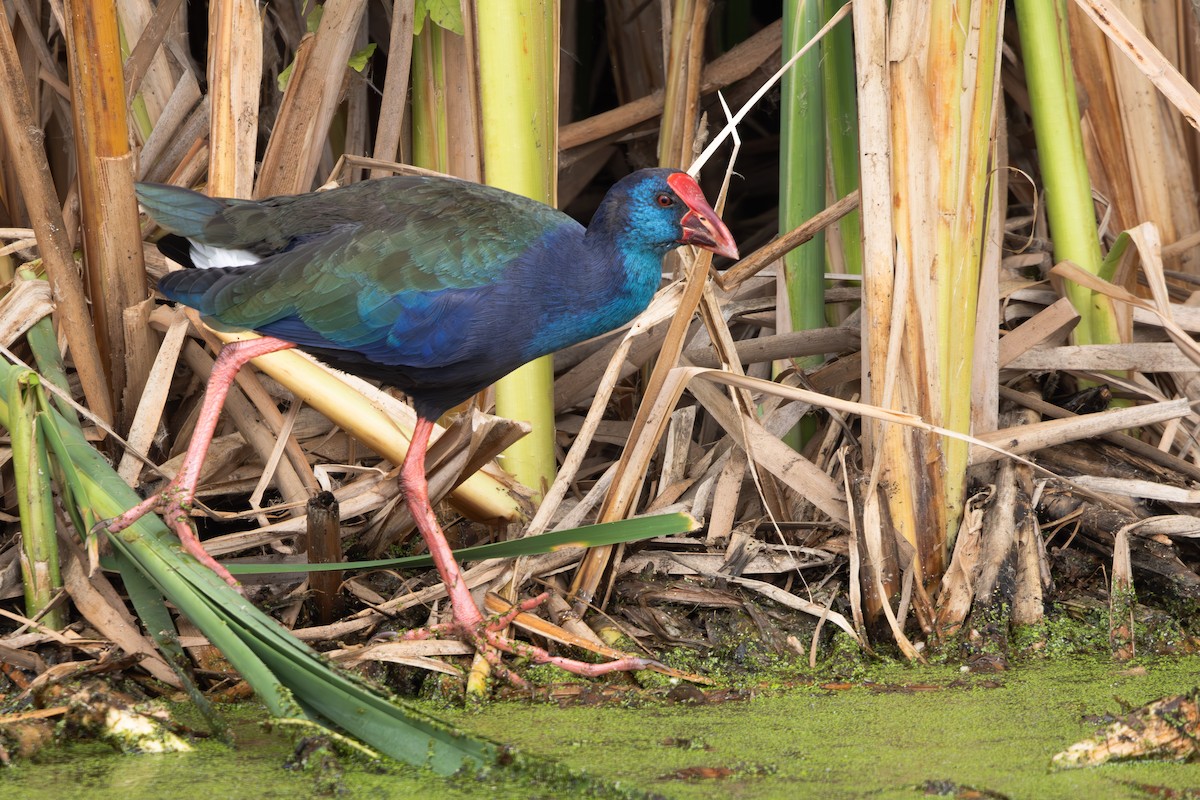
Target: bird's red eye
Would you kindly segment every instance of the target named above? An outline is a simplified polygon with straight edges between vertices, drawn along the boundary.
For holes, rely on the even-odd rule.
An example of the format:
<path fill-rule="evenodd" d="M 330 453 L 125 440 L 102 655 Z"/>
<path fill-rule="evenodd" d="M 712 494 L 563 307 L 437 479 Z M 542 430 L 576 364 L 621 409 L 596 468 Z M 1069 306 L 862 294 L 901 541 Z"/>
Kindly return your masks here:
<path fill-rule="evenodd" d="M 674 205 L 674 200 L 668 193 L 662 192 L 657 194 L 655 200 L 660 207 L 666 208 Z"/>

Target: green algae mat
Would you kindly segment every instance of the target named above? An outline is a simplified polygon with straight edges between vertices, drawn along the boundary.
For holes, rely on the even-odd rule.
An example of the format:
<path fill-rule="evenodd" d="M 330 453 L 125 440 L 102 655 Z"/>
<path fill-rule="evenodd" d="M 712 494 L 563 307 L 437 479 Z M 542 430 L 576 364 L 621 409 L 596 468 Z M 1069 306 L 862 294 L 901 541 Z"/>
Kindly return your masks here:
<path fill-rule="evenodd" d="M 951 668 L 871 668 L 869 679 L 773 687 L 720 703 L 560 706 L 544 702 L 495 702 L 476 712 L 437 708 L 434 713 L 473 732 L 512 744 L 528 755 L 551 759 L 595 778 L 595 786 L 547 786 L 527 777 L 499 775 L 441 780 L 429 773 L 397 766 L 375 767 L 344 758 L 338 796 L 348 798 L 556 798 L 560 797 L 767 798 L 916 798 L 941 796 L 1051 800 L 1200 797 L 1200 763 L 1131 762 L 1070 771 L 1051 769 L 1052 755 L 1094 734 L 1108 721 L 1104 717 L 1200 685 L 1200 656 L 1117 665 L 1069 660 L 1021 666 L 1008 672 L 974 676 Z M 92 800 L 188 797 L 211 799 L 328 797 L 313 775 L 281 768 L 292 747 L 287 739 L 242 721 L 237 751 L 202 742 L 193 754 L 119 757 L 101 745 L 74 745 L 49 751 L 36 761 L 0 771 L 0 799 L 45 800 L 85 796 Z"/>

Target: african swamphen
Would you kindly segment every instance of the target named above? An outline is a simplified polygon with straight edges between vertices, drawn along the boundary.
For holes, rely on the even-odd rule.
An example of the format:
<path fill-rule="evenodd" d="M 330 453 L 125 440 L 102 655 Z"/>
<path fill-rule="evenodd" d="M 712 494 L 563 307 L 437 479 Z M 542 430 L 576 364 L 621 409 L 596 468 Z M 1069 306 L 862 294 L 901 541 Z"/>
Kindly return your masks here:
<path fill-rule="evenodd" d="M 411 397 L 419 418 L 400 475 L 406 500 L 451 598 L 454 622 L 441 628 L 470 642 L 506 676 L 517 679 L 499 663 L 498 649 L 585 674 L 644 667 L 644 659 L 629 659 L 597 665 L 563 659 L 499 634 L 511 619 L 486 621 L 471 597 L 429 503 L 424 458 L 434 419 L 527 361 L 616 328 L 644 309 L 659 285 L 663 255 L 682 244 L 692 244 L 736 259 L 736 244 L 690 175 L 670 169 L 650 169 L 632 173 L 611 188 L 586 229 L 564 214 L 541 203 L 494 188 L 447 178 L 404 176 L 363 182 L 326 192 L 251 201 L 216 199 L 178 187 L 142 184 L 136 189 L 143 207 L 164 229 L 189 239 L 192 268 L 167 274 L 158 283 L 161 293 L 227 325 L 255 330 L 265 337 L 227 345 L 218 356 L 184 464 L 167 489 L 114 520 L 108 530 L 117 531 L 159 507 L 187 550 L 235 586 L 234 578 L 200 547 L 187 514 L 224 399 L 238 369 L 255 356 L 296 346 L 340 368 L 398 387 Z"/>

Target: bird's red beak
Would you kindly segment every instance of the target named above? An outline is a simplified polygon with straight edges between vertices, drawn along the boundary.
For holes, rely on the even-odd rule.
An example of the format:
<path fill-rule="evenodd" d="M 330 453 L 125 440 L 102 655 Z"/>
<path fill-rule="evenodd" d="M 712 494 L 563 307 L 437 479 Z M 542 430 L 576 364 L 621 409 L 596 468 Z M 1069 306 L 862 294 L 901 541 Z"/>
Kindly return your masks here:
<path fill-rule="evenodd" d="M 697 182 L 686 173 L 674 173 L 667 178 L 668 185 L 690 209 L 681 220 L 682 232 L 680 242 L 700 247 L 735 260 L 739 258 L 738 248 L 728 229 L 706 200 Z"/>

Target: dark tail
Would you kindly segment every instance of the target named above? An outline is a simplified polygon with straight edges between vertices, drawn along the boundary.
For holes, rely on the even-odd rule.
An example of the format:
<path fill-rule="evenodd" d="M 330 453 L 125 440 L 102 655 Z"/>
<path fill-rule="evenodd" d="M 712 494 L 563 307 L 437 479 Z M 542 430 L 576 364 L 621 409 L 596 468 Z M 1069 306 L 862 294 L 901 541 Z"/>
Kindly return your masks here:
<path fill-rule="evenodd" d="M 171 232 L 192 239 L 205 240 L 204 229 L 209 222 L 227 207 L 224 202 L 191 190 L 173 186 L 149 183 L 138 183 L 135 188 L 138 199 L 149 215 L 161 226 Z"/>

